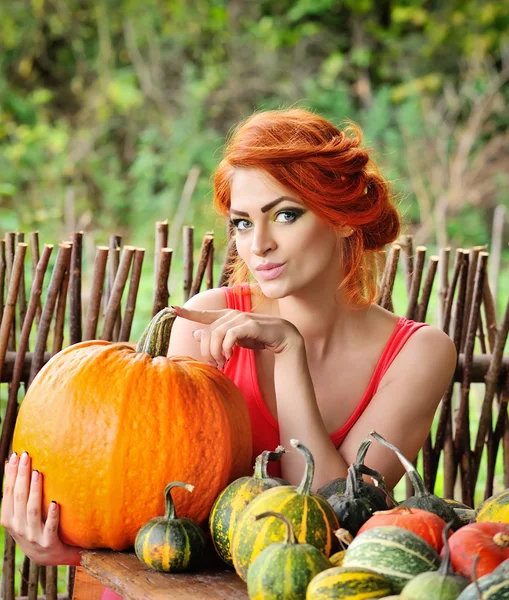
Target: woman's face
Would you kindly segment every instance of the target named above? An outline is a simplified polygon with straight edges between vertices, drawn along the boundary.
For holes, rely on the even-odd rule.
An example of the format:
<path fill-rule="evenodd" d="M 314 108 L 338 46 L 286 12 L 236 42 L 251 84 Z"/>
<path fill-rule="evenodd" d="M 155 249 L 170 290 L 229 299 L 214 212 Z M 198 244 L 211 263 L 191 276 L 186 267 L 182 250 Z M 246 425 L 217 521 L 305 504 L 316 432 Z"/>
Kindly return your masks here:
<path fill-rule="evenodd" d="M 302 201 L 263 171 L 256 169 L 236 169 L 232 178 L 230 218 L 234 226 L 237 251 L 259 284 L 265 296 L 271 298 L 281 298 L 295 293 L 309 285 L 338 284 L 340 277 L 340 270 L 337 234 L 304 205 Z M 268 270 L 256 269 L 269 263 L 275 263 L 283 266 Z"/>

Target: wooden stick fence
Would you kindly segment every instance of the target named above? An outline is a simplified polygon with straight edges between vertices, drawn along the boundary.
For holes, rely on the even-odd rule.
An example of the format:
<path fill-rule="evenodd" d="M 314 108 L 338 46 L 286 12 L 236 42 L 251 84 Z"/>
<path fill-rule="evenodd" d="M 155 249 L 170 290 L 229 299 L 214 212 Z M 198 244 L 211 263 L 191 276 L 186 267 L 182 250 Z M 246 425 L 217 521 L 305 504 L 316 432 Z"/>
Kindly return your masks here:
<path fill-rule="evenodd" d="M 509 428 L 507 410 L 509 395 L 509 355 L 504 355 L 509 331 L 509 301 L 499 324 L 487 273 L 488 255 L 485 246 L 455 250 L 453 267 L 449 268 L 451 248 L 440 249 L 439 256 L 430 256 L 426 264 L 426 247 L 420 246 L 414 249 L 412 236 L 404 236 L 379 257 L 381 266 L 379 305 L 393 311 L 393 288 L 401 261 L 407 295 L 406 318 L 426 321 L 434 286 L 438 297 L 438 326 L 453 339 L 459 355 L 457 369 L 437 411 L 434 435 L 429 434 L 421 454 L 425 481 L 429 489 L 435 489 L 440 460 L 443 461 L 443 495 L 452 498 L 458 489 L 462 501 L 473 506 L 476 486 L 483 463 L 485 475 L 484 498 L 493 493 L 497 458 L 502 449 L 503 487 L 509 487 Z M 0 475 L 3 479 L 4 462 L 8 459 L 22 387 L 27 388 L 42 366 L 63 346 L 67 321 L 69 344 L 96 338 L 114 341 L 129 341 L 145 257 L 145 249 L 122 244 L 121 236 L 111 236 L 108 246 L 97 246 L 92 268 L 87 303 L 83 297 L 83 232 L 74 232 L 69 240 L 58 245 L 55 261 L 48 273 L 54 246 L 46 243 L 40 253 L 38 232 L 31 232 L 28 245 L 23 234 L 8 232 L 0 243 L 0 382 L 8 385 L 0 439 Z M 20 567 L 22 582 L 15 594 L 15 543 L 6 533 L 3 563 L 2 596 L 7 600 L 42 597 L 48 600 L 72 597 L 74 569 L 68 568 L 67 594 L 57 594 L 57 567 L 40 567 L 25 557 Z M 214 234 L 208 231 L 203 238 L 195 269 L 194 228 L 190 226 L 183 229 L 183 301 L 200 292 L 203 285 L 210 290 L 214 285 Z M 170 296 L 168 284 L 174 251 L 168 247 L 168 222 L 156 222 L 152 314 L 168 305 Z M 479 408 L 479 421 L 472 439 L 470 417 L 472 406 L 470 395 L 472 383 L 484 383 L 484 395 Z M 234 240 L 229 229 L 225 257 L 218 279 L 218 286 L 226 285 L 228 269 L 236 255 Z M 31 258 L 31 291 L 26 299 L 26 263 L 28 250 Z M 44 280 L 47 275 L 51 277 L 44 295 Z"/>

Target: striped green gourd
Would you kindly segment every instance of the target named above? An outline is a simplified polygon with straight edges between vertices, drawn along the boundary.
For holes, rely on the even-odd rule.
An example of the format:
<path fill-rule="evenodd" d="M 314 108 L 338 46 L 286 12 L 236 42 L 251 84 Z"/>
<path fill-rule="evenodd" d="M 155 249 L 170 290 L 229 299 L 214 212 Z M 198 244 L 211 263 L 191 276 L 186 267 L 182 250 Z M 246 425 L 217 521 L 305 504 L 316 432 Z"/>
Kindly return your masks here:
<path fill-rule="evenodd" d="M 393 591 L 391 584 L 384 576 L 372 570 L 364 568 L 342 566 L 329 569 L 315 576 L 309 585 L 307 593 L 306 600 L 363 600 L 379 598 L 384 598 Z"/>
<path fill-rule="evenodd" d="M 468 586 L 469 582 L 466 578 L 460 575 L 456 575 L 451 566 L 450 554 L 450 550 L 448 542 L 448 533 L 450 529 L 451 523 L 448 523 L 442 532 L 444 555 L 438 571 L 433 571 L 421 573 L 412 579 L 406 584 L 401 593 L 402 600 L 428 600 L 431 598 L 434 600 L 456 600 L 459 594 Z"/>
<path fill-rule="evenodd" d="M 363 464 L 368 450 L 371 444 L 371 439 L 366 439 L 361 444 L 358 450 L 355 462 L 351 465 L 355 471 L 356 480 L 359 490 L 359 494 L 368 499 L 372 506 L 374 511 L 379 510 L 386 510 L 388 507 L 385 494 L 378 488 L 362 479 L 364 474 L 371 475 L 376 479 L 381 487 L 385 486 L 382 476 L 375 471 L 370 469 Z M 344 494 L 347 486 L 347 478 L 337 478 L 318 489 L 318 493 L 327 499 L 334 494 Z"/>
<path fill-rule="evenodd" d="M 195 569 L 201 562 L 205 548 L 205 538 L 202 530 L 197 523 L 188 518 L 177 518 L 173 501 L 171 495 L 171 488 L 176 487 L 182 487 L 192 493 L 194 486 L 180 482 L 173 482 L 166 486 L 164 493 L 165 497 L 166 509 L 164 516 L 153 518 L 140 528 L 135 540 L 135 552 L 140 561 L 156 571 L 169 572 L 185 571 Z"/>
<path fill-rule="evenodd" d="M 335 551 L 338 544 L 333 532 L 340 527 L 338 521 L 331 507 L 321 495 L 310 492 L 314 474 L 314 460 L 309 450 L 297 440 L 292 439 L 289 443 L 303 455 L 306 461 L 306 467 L 300 486 L 280 486 L 267 490 L 252 500 L 240 515 L 235 528 L 232 543 L 232 555 L 234 567 L 241 578 L 246 581 L 248 568 L 253 561 L 267 546 L 282 539 L 285 525 L 278 519 L 270 516 L 262 522 L 256 522 L 253 517 L 263 512 L 272 511 L 284 514 L 290 521 L 299 543 L 308 543 L 316 547 L 328 557 Z"/>
<path fill-rule="evenodd" d="M 436 551 L 420 537 L 412 532 L 395 526 L 383 526 L 367 530 L 355 538 L 346 551 L 343 563 L 343 567 L 358 567 L 371 569 L 385 576 L 391 583 L 395 592 L 399 593 L 412 578 L 423 572 L 437 570 L 440 564 L 440 559 Z"/>
<path fill-rule="evenodd" d="M 308 584 L 317 574 L 331 567 L 330 563 L 327 559 L 316 547 L 309 544 L 297 542 L 291 523 L 284 515 L 272 511 L 268 511 L 255 516 L 255 521 L 272 517 L 280 520 L 286 528 L 286 539 L 281 542 L 272 543 L 259 554 L 249 567 L 247 577 L 248 596 L 252 600 L 305 600 Z"/>
<path fill-rule="evenodd" d="M 218 554 L 227 564 L 232 565 L 231 545 L 234 528 L 240 514 L 253 499 L 264 491 L 280 485 L 289 485 L 289 483 L 280 478 L 270 477 L 267 471 L 267 462 L 279 460 L 285 451 L 283 447 L 279 445 L 274 452 L 264 451 L 256 459 L 253 477 L 248 476 L 242 477 L 234 481 L 219 494 L 211 510 L 209 521 L 211 535 L 214 547 Z"/>
<path fill-rule="evenodd" d="M 447 523 L 452 521 L 452 526 L 455 530 L 461 527 L 462 523 L 451 506 L 442 499 L 437 496 L 430 493 L 426 488 L 424 482 L 413 464 L 402 454 L 400 450 L 377 433 L 371 430 L 370 435 L 384 446 L 392 450 L 396 455 L 404 467 L 414 489 L 414 495 L 400 504 L 412 508 L 420 508 L 436 514 L 440 517 Z"/>
<path fill-rule="evenodd" d="M 507 574 L 499 572 L 497 573 L 493 572 L 480 578 L 475 582 L 470 584 L 458 597 L 457 600 L 478 600 L 482 597 L 482 600 L 509 600 L 509 578 Z"/>

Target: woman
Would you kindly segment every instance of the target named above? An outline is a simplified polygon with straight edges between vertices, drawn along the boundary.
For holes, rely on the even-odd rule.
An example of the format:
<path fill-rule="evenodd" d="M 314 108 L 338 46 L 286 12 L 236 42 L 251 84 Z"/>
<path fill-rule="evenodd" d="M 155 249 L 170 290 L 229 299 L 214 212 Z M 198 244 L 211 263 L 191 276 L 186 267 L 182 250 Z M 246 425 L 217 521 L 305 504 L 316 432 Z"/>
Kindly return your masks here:
<path fill-rule="evenodd" d="M 230 277 L 231 288 L 215 288 L 194 296 L 178 311 L 168 355 L 189 355 L 217 366 L 239 386 L 246 399 L 253 425 L 254 455 L 281 444 L 290 449 L 289 438 L 298 438 L 310 448 L 316 460 L 315 488 L 346 473 L 361 442 L 373 428 L 400 448 L 411 460 L 416 456 L 430 429 L 435 410 L 454 373 L 457 352 L 450 338 L 438 329 L 401 318 L 373 303 L 377 295 L 375 254 L 397 238 L 401 221 L 391 201 L 389 186 L 362 147 L 359 128 L 350 127 L 342 131 L 323 118 L 301 109 L 258 112 L 239 126 L 230 139 L 215 177 L 215 208 L 232 221 L 238 256 Z M 54 503 L 45 524 L 40 520 L 41 476 L 35 472 L 31 475 L 29 456 L 12 457 L 6 468 L 2 521 L 23 551 L 40 564 L 79 564 L 79 549 L 64 545 L 58 538 L 58 506 Z M 404 472 L 391 452 L 373 443 L 366 462 L 384 475 L 388 486 L 393 488 Z M 287 452 L 281 460 L 281 475 L 294 485 L 301 479 L 303 464 L 297 452 Z"/>

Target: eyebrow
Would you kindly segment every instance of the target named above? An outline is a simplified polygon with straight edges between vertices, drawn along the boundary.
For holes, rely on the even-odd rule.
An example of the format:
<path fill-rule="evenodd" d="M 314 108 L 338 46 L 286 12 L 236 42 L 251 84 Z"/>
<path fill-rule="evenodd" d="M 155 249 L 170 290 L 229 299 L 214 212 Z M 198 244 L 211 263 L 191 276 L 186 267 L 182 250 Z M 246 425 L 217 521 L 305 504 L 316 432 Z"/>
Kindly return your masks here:
<path fill-rule="evenodd" d="M 265 213 L 278 204 L 283 201 L 288 200 L 296 203 L 300 203 L 297 200 L 289 196 L 282 196 L 264 205 L 261 209 L 261 213 Z M 248 213 L 243 211 L 239 211 L 234 209 L 230 209 L 230 213 L 234 213 L 241 216 L 249 217 Z"/>

